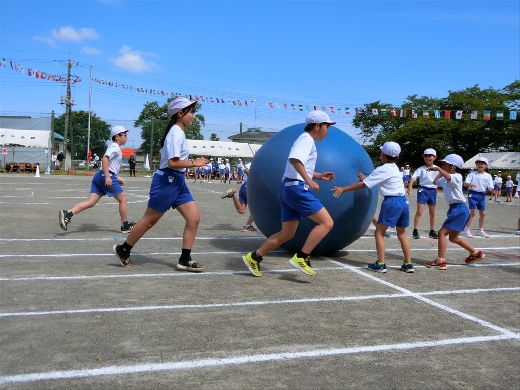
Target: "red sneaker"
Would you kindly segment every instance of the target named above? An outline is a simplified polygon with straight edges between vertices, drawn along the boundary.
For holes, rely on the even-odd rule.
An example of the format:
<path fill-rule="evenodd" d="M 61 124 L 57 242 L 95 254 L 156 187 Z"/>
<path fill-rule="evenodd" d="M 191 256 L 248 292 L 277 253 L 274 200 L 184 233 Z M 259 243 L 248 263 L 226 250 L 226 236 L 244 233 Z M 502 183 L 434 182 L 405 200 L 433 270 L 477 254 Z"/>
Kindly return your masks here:
<path fill-rule="evenodd" d="M 439 262 L 438 259 L 433 260 L 435 261 L 427 262 L 426 265 L 429 268 L 436 268 L 440 270 L 446 270 L 447 268 L 447 261 Z"/>
<path fill-rule="evenodd" d="M 485 256 L 485 254 L 481 251 L 479 251 L 475 254 L 470 254 L 470 256 L 465 259 L 465 263 L 468 264 L 470 264 L 483 259 Z"/>

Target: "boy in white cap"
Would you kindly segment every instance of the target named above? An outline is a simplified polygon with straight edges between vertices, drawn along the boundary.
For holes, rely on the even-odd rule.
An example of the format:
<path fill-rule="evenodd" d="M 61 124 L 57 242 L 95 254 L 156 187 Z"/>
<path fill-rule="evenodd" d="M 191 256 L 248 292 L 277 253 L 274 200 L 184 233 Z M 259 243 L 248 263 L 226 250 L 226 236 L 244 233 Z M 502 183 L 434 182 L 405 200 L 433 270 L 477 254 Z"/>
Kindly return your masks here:
<path fill-rule="evenodd" d="M 408 184 L 407 194 L 411 193 L 413 189 L 412 187 L 415 180 L 419 179 L 419 186 L 417 194 L 417 208 L 414 220 L 414 228 L 411 236 L 415 239 L 419 239 L 420 237 L 418 230 L 419 222 L 424 210 L 424 206 L 428 204 L 430 229 L 429 238 L 438 239 L 438 235 L 434 229 L 435 225 L 435 213 L 437 193 L 437 185 L 433 183 L 438 173 L 428 170 L 435 165 L 432 165 L 436 158 L 436 150 L 429 148 L 424 150 L 423 157 L 425 164 L 417 169 L 412 176 Z"/>
<path fill-rule="evenodd" d="M 204 270 L 205 266 L 191 259 L 191 252 L 200 220 L 200 215 L 196 204 L 186 184 L 184 172 L 187 168 L 207 166 L 208 160 L 201 156 L 195 160 L 189 160 L 189 147 L 185 135 L 185 128 L 192 125 L 196 110 L 196 101 L 190 101 L 182 97 L 178 97 L 168 104 L 168 113 L 171 117 L 161 141 L 160 157 L 161 157 L 159 168 L 153 176 L 150 188 L 148 204 L 144 215 L 135 225 L 123 245 L 113 245 L 113 251 L 122 266 L 126 267 L 133 266 L 130 257 L 130 251 L 144 234 L 157 223 L 169 208 L 175 208 L 186 221 L 182 237 L 182 250 L 176 269 L 193 272 L 200 272 Z"/>
<path fill-rule="evenodd" d="M 315 180 L 334 181 L 334 172 L 319 173 L 314 171 L 317 159 L 317 153 L 315 141 L 321 141 L 326 137 L 329 127 L 335 124 L 324 111 L 312 111 L 307 115 L 305 130 L 292 145 L 287 161 L 280 191 L 280 197 L 282 220 L 282 229 L 268 238 L 256 251 L 250 252 L 243 256 L 243 261 L 253 275 L 258 277 L 262 276 L 259 265 L 265 255 L 293 237 L 295 234 L 301 218 L 307 217 L 317 224 L 312 229 L 303 246 L 290 260 L 291 265 L 308 275 L 315 277 L 316 273 L 311 267 L 309 256 L 312 251 L 333 227 L 333 221 L 328 212 L 317 198 L 311 193 L 320 189 Z"/>
<path fill-rule="evenodd" d="M 405 230 L 409 225 L 409 203 L 405 196 L 405 189 L 403 185 L 402 176 L 395 162 L 399 157 L 401 150 L 400 145 L 395 142 L 385 142 L 381 148 L 381 152 L 380 157 L 383 165 L 377 168 L 367 177 L 362 173 L 358 173 L 359 182 L 343 187 L 333 187 L 334 197 L 339 197 L 343 192 L 361 189 L 365 187 L 371 188 L 377 185 L 380 193 L 384 198 L 381 207 L 376 227 L 375 236 L 377 259 L 374 263 L 368 264 L 367 268 L 372 271 L 383 273 L 387 273 L 387 268 L 385 262 L 385 247 L 384 234 L 388 227 L 396 228 L 397 236 L 400 242 L 404 257 L 404 262 L 399 270 L 409 273 L 413 273 L 414 269 L 411 259 L 411 251 L 409 242 Z"/>
<path fill-rule="evenodd" d="M 230 176 L 230 171 L 231 173 L 229 159 L 225 159 L 225 170 L 224 183 L 228 182 L 226 181 L 231 181 Z"/>
<path fill-rule="evenodd" d="M 500 197 L 503 183 L 502 172 L 498 170 L 497 174 L 494 179 L 494 199 L 495 203 L 500 203 L 499 199 Z"/>
<path fill-rule="evenodd" d="M 406 164 L 402 173 L 403 175 L 403 179 L 404 187 L 407 188 L 409 180 L 410 180 L 410 166 L 407 164 Z"/>
<path fill-rule="evenodd" d="M 121 233 L 127 233 L 131 231 L 134 223 L 127 220 L 127 198 L 123 191 L 122 187 L 125 183 L 118 175 L 121 167 L 122 155 L 121 146 L 126 144 L 127 140 L 127 130 L 122 126 L 114 126 L 111 130 L 110 136 L 113 142 L 107 149 L 102 159 L 102 169 L 93 175 L 89 199 L 79 203 L 69 210 L 61 210 L 59 213 L 59 223 L 62 230 L 66 231 L 73 215 L 77 214 L 89 208 L 94 207 L 103 196 L 107 195 L 118 201 L 121 220 Z"/>
<path fill-rule="evenodd" d="M 241 158 L 238 158 L 238 161 L 236 166 L 237 170 L 237 184 L 241 184 L 243 182 L 244 170 L 244 165 Z"/>
<path fill-rule="evenodd" d="M 506 179 L 505 185 L 506 193 L 506 202 L 512 202 L 512 195 L 514 183 L 512 180 L 512 179 L 511 175 L 508 175 Z"/>
<path fill-rule="evenodd" d="M 470 255 L 465 260 L 465 264 L 470 264 L 476 261 L 481 260 L 485 257 L 484 253 L 476 249 L 458 235 L 464 228 L 469 216 L 469 211 L 465 203 L 466 200 L 462 191 L 463 179 L 460 171 L 464 162 L 460 156 L 455 154 L 451 154 L 439 161 L 442 167 L 433 166 L 428 169 L 438 173 L 434 182 L 439 186 L 443 188 L 443 192 L 446 200 L 449 205 L 449 209 L 447 213 L 447 218 L 439 231 L 438 246 L 438 257 L 433 261 L 425 263 L 427 267 L 443 270 L 447 268 L 446 256 L 447 244 L 446 236 L 449 236 L 449 241 L 456 244 L 469 251 Z"/>
<path fill-rule="evenodd" d="M 485 193 L 488 189 L 492 195 L 493 194 L 494 188 L 493 180 L 490 174 L 484 171 L 487 169 L 488 161 L 486 157 L 478 157 L 475 162 L 477 170 L 469 173 L 463 185 L 468 188 L 468 200 L 470 212 L 470 216 L 466 226 L 463 232 L 463 237 L 468 238 L 472 238 L 473 236 L 470 230 L 471 224 L 476 214 L 477 208 L 479 211 L 479 225 L 478 236 L 486 238 L 491 237 L 483 230 L 486 211 L 486 202 Z"/>

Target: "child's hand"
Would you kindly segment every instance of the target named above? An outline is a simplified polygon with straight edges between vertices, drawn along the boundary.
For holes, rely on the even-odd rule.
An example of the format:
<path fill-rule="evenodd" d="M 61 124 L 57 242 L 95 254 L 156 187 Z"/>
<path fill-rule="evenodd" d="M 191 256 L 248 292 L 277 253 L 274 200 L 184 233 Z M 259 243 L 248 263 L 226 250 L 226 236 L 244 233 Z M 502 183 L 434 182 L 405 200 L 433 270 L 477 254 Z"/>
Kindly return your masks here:
<path fill-rule="evenodd" d="M 324 172 L 322 173 L 321 174 L 321 180 L 327 181 L 330 182 L 334 180 L 335 178 L 335 176 L 333 172 Z"/>
<path fill-rule="evenodd" d="M 476 185 L 472 183 L 468 183 L 467 186 L 469 188 L 476 188 Z"/>
<path fill-rule="evenodd" d="M 440 168 L 436 166 L 433 166 L 429 168 L 428 167 L 427 171 L 439 171 L 440 169 Z"/>
<path fill-rule="evenodd" d="M 338 197 L 344 192 L 343 187 L 335 187 L 337 186 L 333 187 L 334 188 L 330 190 L 335 192 L 334 193 L 333 196 L 336 197 Z"/>
<path fill-rule="evenodd" d="M 124 186 L 125 184 L 125 182 L 119 177 L 117 177 L 117 180 L 121 186 Z"/>
<path fill-rule="evenodd" d="M 360 172 L 360 173 L 357 174 L 357 175 L 359 179 L 359 181 L 363 181 L 365 179 L 365 175 L 364 174 Z"/>

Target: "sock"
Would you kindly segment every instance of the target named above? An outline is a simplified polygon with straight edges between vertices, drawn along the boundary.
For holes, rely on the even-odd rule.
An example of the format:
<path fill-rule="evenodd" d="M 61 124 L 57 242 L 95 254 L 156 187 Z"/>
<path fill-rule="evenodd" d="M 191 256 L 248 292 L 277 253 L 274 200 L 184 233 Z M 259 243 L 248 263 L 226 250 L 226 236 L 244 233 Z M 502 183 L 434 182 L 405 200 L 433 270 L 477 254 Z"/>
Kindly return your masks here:
<path fill-rule="evenodd" d="M 407 262 L 405 261 L 404 263 L 405 265 L 412 264 L 412 262 Z"/>
<path fill-rule="evenodd" d="M 126 241 L 121 245 L 121 250 L 126 253 L 130 253 L 130 252 L 133 247 L 134 246 L 129 245 Z"/>
<path fill-rule="evenodd" d="M 299 258 L 308 259 L 309 255 L 310 254 L 307 254 L 300 250 L 300 251 L 297 252 L 297 257 Z"/>
<path fill-rule="evenodd" d="M 121 223 L 121 227 L 124 227 L 128 225 L 128 221 L 123 222 Z"/>
<path fill-rule="evenodd" d="M 181 255 L 179 260 L 182 261 L 187 261 L 191 260 L 191 249 L 188 249 L 182 248 Z"/>
<path fill-rule="evenodd" d="M 74 215 L 72 211 L 70 210 L 68 210 L 67 213 L 66 213 L 69 218 L 73 216 Z"/>
<path fill-rule="evenodd" d="M 251 256 L 255 261 L 259 262 L 263 260 L 263 257 L 260 255 L 255 251 L 253 251 Z"/>
<path fill-rule="evenodd" d="M 479 228 L 479 231 L 483 231 L 483 228 Z"/>

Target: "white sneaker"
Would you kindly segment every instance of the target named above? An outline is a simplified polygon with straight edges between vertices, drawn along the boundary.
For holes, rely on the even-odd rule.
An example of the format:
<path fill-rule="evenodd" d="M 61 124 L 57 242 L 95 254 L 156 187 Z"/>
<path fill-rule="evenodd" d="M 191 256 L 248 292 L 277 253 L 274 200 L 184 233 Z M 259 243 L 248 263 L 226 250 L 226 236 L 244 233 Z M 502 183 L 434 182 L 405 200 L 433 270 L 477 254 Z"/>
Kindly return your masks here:
<path fill-rule="evenodd" d="M 518 231 L 517 229 L 516 235 L 520 235 L 520 228 Z"/>
<path fill-rule="evenodd" d="M 472 236 L 470 229 L 465 229 L 463 233 L 463 237 L 468 238 L 473 238 L 473 234 Z"/>
<path fill-rule="evenodd" d="M 476 234 L 481 237 L 488 238 L 491 236 L 487 234 L 483 229 L 479 229 L 478 233 Z"/>

